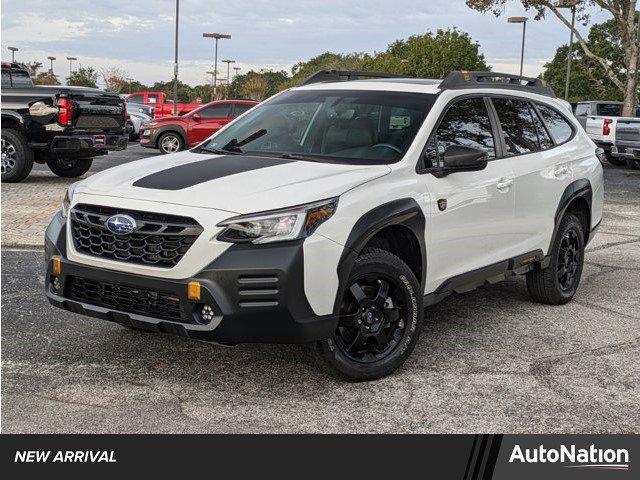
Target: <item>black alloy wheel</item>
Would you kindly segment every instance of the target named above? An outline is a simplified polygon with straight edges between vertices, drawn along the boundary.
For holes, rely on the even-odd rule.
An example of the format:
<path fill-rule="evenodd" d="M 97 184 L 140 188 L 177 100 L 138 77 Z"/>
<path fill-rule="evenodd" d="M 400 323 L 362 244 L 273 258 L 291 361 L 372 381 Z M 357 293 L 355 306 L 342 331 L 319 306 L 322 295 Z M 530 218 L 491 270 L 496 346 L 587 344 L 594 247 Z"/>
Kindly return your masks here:
<path fill-rule="evenodd" d="M 367 363 L 383 359 L 399 344 L 405 324 L 403 313 L 403 298 L 398 293 L 398 288 L 393 279 L 385 275 L 376 275 L 370 274 L 362 277 L 351 283 L 340 313 L 340 319 L 335 335 L 336 344 L 347 357 L 355 361 Z"/>
<path fill-rule="evenodd" d="M 559 255 L 557 265 L 557 276 L 560 287 L 564 292 L 569 292 L 574 288 L 575 284 L 578 279 L 577 275 L 580 269 L 582 252 L 580 248 L 579 233 L 575 228 L 571 228 L 564 233 L 561 240 L 559 250 Z"/>

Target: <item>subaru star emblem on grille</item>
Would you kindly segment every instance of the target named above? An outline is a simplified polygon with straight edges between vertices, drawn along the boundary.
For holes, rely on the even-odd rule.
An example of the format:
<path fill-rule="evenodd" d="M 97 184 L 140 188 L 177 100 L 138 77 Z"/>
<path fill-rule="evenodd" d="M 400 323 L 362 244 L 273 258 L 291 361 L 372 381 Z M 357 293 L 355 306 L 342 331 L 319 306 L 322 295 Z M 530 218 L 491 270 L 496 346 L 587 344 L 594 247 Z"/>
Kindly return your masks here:
<path fill-rule="evenodd" d="M 110 217 L 106 222 L 106 227 L 112 232 L 116 234 L 127 234 L 133 232 L 137 228 L 137 224 L 135 219 L 128 215 L 121 214 L 117 214 Z"/>

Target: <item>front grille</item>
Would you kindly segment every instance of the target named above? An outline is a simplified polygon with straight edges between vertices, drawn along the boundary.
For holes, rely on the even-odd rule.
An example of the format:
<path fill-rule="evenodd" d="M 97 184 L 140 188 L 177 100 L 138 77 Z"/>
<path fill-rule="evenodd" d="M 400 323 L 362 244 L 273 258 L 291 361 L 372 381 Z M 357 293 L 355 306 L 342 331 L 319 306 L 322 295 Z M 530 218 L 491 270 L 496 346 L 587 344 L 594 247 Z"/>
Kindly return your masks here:
<path fill-rule="evenodd" d="M 125 286 L 107 282 L 96 281 L 78 277 L 72 276 L 67 278 L 66 294 L 68 298 L 85 303 L 129 313 L 139 314 L 150 317 L 175 321 L 183 321 L 180 308 L 179 298 L 173 294 Z"/>
<path fill-rule="evenodd" d="M 125 262 L 167 268 L 175 267 L 204 229 L 192 218 L 107 207 L 79 204 L 71 212 L 71 230 L 74 247 L 79 252 L 90 255 Z M 116 214 L 127 214 L 136 220 L 137 229 L 131 233 L 123 234 L 115 234 L 106 227 L 107 219 Z"/>

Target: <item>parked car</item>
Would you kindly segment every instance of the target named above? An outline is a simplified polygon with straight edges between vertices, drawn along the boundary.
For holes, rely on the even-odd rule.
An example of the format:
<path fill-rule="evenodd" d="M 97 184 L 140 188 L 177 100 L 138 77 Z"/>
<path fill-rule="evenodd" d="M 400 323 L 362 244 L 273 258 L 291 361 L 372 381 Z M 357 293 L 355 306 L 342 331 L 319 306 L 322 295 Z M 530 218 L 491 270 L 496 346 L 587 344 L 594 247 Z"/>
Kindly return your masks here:
<path fill-rule="evenodd" d="M 136 92 L 126 96 L 125 99 L 127 103 L 133 103 L 142 104 L 154 108 L 154 117 L 157 118 L 174 115 L 174 102 L 167 100 L 165 94 L 162 92 L 146 91 L 148 92 Z M 196 103 L 192 104 L 184 103 L 177 103 L 177 111 L 178 115 L 183 115 L 202 105 Z"/>
<path fill-rule="evenodd" d="M 143 125 L 140 134 L 140 144 L 145 147 L 156 148 L 163 153 L 173 153 L 196 145 L 210 136 L 235 118 L 253 107 L 257 102 L 250 100 L 226 100 L 212 102 L 202 106 L 186 115 L 166 117 L 155 119 Z"/>
<path fill-rule="evenodd" d="M 606 158 L 610 163 L 620 166 L 628 162 L 626 159 L 618 155 L 613 155 L 613 148 L 616 142 L 616 133 L 618 120 L 624 119 L 632 121 L 633 117 L 621 117 L 622 113 L 622 102 L 608 101 L 586 101 L 577 103 L 574 112 L 576 117 L 594 143 L 604 150 Z M 640 113 L 640 106 L 636 111 L 636 118 Z"/>
<path fill-rule="evenodd" d="M 140 128 L 142 124 L 150 122 L 153 118 L 148 115 L 141 112 L 139 108 L 135 108 L 135 104 L 126 103 L 127 115 L 127 125 L 130 125 L 129 131 L 130 129 L 129 140 L 137 140 L 139 137 Z"/>
<path fill-rule="evenodd" d="M 3 182 L 19 182 L 28 176 L 34 163 L 46 163 L 53 172 L 62 177 L 77 177 L 87 172 L 95 156 L 104 155 L 109 151 L 126 149 L 127 135 L 125 124 L 126 112 L 124 102 L 115 94 L 91 88 L 62 86 L 34 86 L 27 69 L 19 64 L 2 63 L 2 152 L 1 177 Z"/>
<path fill-rule="evenodd" d="M 633 169 L 640 169 L 640 118 L 618 118 L 616 122 L 615 142 L 612 148 L 611 154 L 614 158 L 626 161 L 628 166 Z"/>
<path fill-rule="evenodd" d="M 579 287 L 586 247 L 601 220 L 603 207 L 603 170 L 594 145 L 576 120 L 539 79 L 486 72 L 454 72 L 441 81 L 368 73 L 369 80 L 360 81 L 362 72 L 324 71 L 256 106 L 195 149 L 113 168 L 72 185 L 46 233 L 46 296 L 55 307 L 116 322 L 134 329 L 169 333 L 227 344 L 246 342 L 307 343 L 320 364 L 341 379 L 370 380 L 392 373 L 407 359 L 417 342 L 424 320 L 424 306 L 516 274 L 524 274 L 531 299 L 554 306 L 570 302 Z"/>
<path fill-rule="evenodd" d="M 145 115 L 151 118 L 154 118 L 154 108 L 143 104 L 139 104 L 134 102 L 126 102 L 127 112 L 130 113 L 140 113 Z"/>

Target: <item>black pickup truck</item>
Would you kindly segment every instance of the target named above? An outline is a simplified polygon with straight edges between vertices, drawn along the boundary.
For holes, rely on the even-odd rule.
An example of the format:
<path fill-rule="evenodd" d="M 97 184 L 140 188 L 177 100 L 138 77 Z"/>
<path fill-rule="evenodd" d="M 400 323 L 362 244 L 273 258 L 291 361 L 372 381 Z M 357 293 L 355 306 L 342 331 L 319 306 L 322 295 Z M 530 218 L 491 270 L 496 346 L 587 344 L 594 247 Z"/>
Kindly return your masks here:
<path fill-rule="evenodd" d="M 77 177 L 87 172 L 91 166 L 94 157 L 105 154 L 112 150 L 122 150 L 126 148 L 128 139 L 126 128 L 126 110 L 124 101 L 116 94 L 90 88 L 61 86 L 34 86 L 25 67 L 16 63 L 2 63 L 1 127 L 1 182 L 19 182 L 28 176 L 35 162 L 44 163 L 58 176 L 70 178 Z"/>

